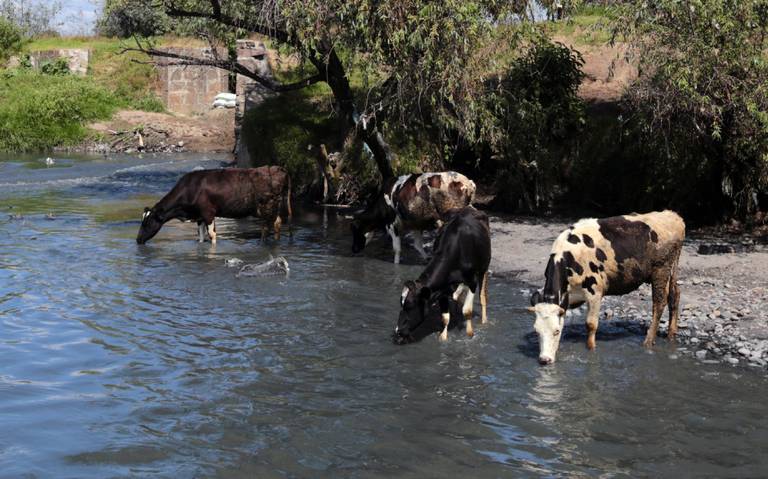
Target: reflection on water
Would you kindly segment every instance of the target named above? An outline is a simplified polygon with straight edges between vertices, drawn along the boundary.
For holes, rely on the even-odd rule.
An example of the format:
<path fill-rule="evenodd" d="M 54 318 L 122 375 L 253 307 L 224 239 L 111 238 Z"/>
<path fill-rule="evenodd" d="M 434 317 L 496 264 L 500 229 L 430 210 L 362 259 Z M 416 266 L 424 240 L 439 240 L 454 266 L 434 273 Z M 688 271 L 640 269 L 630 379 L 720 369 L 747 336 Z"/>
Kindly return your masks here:
<path fill-rule="evenodd" d="M 768 426 L 762 402 L 768 387 L 758 372 L 669 359 L 663 343 L 650 355 L 639 346 L 642 338 L 622 336 L 602 341 L 594 354 L 583 349 L 583 337 L 564 342 L 555 367 L 539 368 L 519 285 L 498 280 L 491 282 L 488 324 L 471 340 L 457 332 L 444 345 L 431 338 L 413 346 L 395 347 L 388 339 L 395 322 L 401 285 L 421 271 L 414 253 L 410 265 L 393 266 L 387 239 L 376 241 L 363 257 L 349 255 L 348 221 L 332 212 L 306 212 L 297 219 L 296 238 L 259 244 L 260 226 L 245 220 L 219 222 L 220 244 L 197 244 L 195 225 L 171 223 L 149 245 L 137 246 L 134 240 L 142 207 L 155 201 L 183 173 L 198 165 L 219 166 L 221 159 L 173 157 L 74 160 L 51 177 L 48 169 L 29 168 L 24 162 L 0 162 L 0 415 L 0 476 L 81 477 L 437 477 L 567 477 L 760 476 L 768 465 Z M 236 257 L 253 264 L 267 260 L 270 254 L 288 258 L 291 277 L 237 278 L 224 260 Z M 19 211 L 23 219 L 10 219 L 8 211 Z"/>

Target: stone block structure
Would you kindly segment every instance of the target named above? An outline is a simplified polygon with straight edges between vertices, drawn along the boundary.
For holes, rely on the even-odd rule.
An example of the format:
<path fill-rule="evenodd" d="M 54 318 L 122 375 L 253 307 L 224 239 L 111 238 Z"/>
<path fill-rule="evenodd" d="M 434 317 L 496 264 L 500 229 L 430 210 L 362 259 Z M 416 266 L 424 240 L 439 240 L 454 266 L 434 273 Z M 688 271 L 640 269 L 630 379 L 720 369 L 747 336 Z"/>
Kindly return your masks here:
<path fill-rule="evenodd" d="M 229 91 L 229 72 L 215 67 L 191 65 L 177 65 L 178 60 L 170 58 L 158 57 L 156 61 L 158 76 L 158 83 L 157 94 L 163 101 L 169 111 L 184 114 L 199 114 L 210 110 L 217 94 Z M 199 58 L 214 58 L 213 52 L 207 48 L 166 48 L 167 52 Z M 219 58 L 226 58 L 226 51 L 218 51 Z"/>
<path fill-rule="evenodd" d="M 236 156 L 238 165 L 243 167 L 260 166 L 251 160 L 247 147 L 247 142 L 243 139 L 241 134 L 243 120 L 247 112 L 274 94 L 272 91 L 250 78 L 242 75 L 237 75 L 237 89 L 236 138 Z M 272 80 L 272 74 L 265 45 L 261 41 L 247 40 L 237 40 L 237 62 L 266 79 Z"/>
<path fill-rule="evenodd" d="M 30 62 L 32 67 L 38 69 L 44 65 L 55 61 L 61 58 L 66 59 L 70 72 L 75 75 L 84 76 L 87 74 L 90 60 L 90 49 L 57 49 L 55 50 L 48 50 L 33 52 L 30 55 Z M 9 62 L 8 66 L 12 68 L 17 67 L 21 64 L 19 57 L 12 57 Z"/>

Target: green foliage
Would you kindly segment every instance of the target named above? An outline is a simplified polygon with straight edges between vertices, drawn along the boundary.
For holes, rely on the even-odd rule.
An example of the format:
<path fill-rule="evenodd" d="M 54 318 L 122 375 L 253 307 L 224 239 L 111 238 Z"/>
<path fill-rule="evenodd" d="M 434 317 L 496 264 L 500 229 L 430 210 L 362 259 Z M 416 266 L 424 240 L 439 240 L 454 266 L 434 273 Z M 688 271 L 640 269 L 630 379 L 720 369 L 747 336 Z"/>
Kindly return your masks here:
<path fill-rule="evenodd" d="M 41 66 L 41 73 L 47 75 L 68 75 L 70 72 L 68 61 L 64 58 L 59 58 L 46 63 Z"/>
<path fill-rule="evenodd" d="M 319 145 L 324 143 L 330 147 L 338 142 L 338 129 L 328 110 L 329 96 L 327 89 L 317 86 L 312 88 L 293 92 L 288 92 L 266 99 L 261 105 L 249 111 L 244 119 L 241 135 L 245 138 L 254 166 L 275 164 L 283 166 L 288 170 L 296 188 L 309 185 L 314 178 L 317 170 L 317 158 Z"/>
<path fill-rule="evenodd" d="M 9 59 L 9 57 L 19 52 L 23 46 L 24 42 L 21 29 L 9 21 L 2 17 L 0 17 L 0 65 Z"/>
<path fill-rule="evenodd" d="M 699 0 L 682 2 L 675 0 L 660 0 L 653 2 L 628 2 L 617 7 L 616 32 L 628 36 L 639 55 L 642 78 L 631 89 L 626 98 L 628 107 L 634 112 L 644 145 L 656 154 L 659 183 L 671 187 L 683 177 L 689 186 L 692 179 L 700 179 L 699 190 L 714 192 L 720 200 L 723 213 L 747 216 L 759 208 L 755 198 L 768 191 L 768 49 L 768 0 Z"/>
<path fill-rule="evenodd" d="M 26 48 L 30 51 L 40 51 L 67 48 L 88 48 L 91 52 L 89 67 L 89 75 L 95 83 L 105 88 L 113 93 L 124 107 L 147 111 L 165 111 L 162 102 L 154 95 L 154 83 L 156 79 L 156 74 L 152 66 L 147 63 L 147 57 L 135 52 L 121 53 L 127 44 L 119 40 L 99 37 L 81 38 L 77 37 L 61 38 L 51 38 L 47 37 L 36 39 Z"/>
<path fill-rule="evenodd" d="M 4 18 L 18 27 L 24 36 L 29 38 L 42 35 L 47 34 L 55 30 L 54 20 L 61 10 L 61 2 L 48 0 L 0 0 L 0 18 Z"/>
<path fill-rule="evenodd" d="M 27 151 L 44 150 L 56 146 L 73 144 L 83 139 L 86 133 L 84 126 L 87 122 L 109 118 L 119 104 L 118 100 L 107 90 L 97 85 L 89 79 L 66 75 L 55 76 L 25 71 L 14 71 L 3 74 L 0 78 L 0 151 Z"/>
<path fill-rule="evenodd" d="M 97 26 L 99 34 L 108 37 L 128 38 L 134 35 L 149 37 L 160 35 L 168 31 L 168 18 L 158 9 L 149 2 L 142 0 L 108 0 L 105 4 L 103 14 Z"/>
<path fill-rule="evenodd" d="M 563 162 L 584 127 L 583 105 L 577 94 L 578 87 L 584 77 L 581 68 L 583 61 L 577 52 L 561 44 L 551 42 L 545 36 L 535 36 L 526 50 L 512 65 L 500 81 L 494 83 L 486 98 L 488 110 L 492 113 L 491 126 L 485 135 L 497 160 L 492 169 L 497 172 L 496 181 L 499 192 L 497 207 L 534 211 L 551 206 L 556 187 L 562 180 Z"/>

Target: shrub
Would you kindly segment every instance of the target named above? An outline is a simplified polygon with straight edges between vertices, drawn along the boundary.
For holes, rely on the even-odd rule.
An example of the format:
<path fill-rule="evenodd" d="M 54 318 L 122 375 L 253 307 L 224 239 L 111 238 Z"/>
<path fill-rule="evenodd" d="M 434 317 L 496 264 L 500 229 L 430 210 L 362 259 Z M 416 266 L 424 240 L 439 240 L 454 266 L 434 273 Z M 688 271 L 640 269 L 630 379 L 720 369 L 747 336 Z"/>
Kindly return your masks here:
<path fill-rule="evenodd" d="M 627 34 L 640 57 L 641 78 L 627 93 L 626 103 L 633 116 L 642 143 L 654 165 L 656 177 L 649 187 L 670 197 L 669 193 L 680 188 L 691 192 L 693 200 L 706 195 L 708 212 L 712 220 L 721 215 L 750 216 L 759 208 L 758 198 L 768 192 L 768 8 L 766 0 L 680 2 L 675 0 L 661 0 L 653 2 L 628 2 L 618 7 L 616 27 L 622 33 Z M 681 207 L 696 209 L 696 202 L 682 199 Z"/>
<path fill-rule="evenodd" d="M 0 76 L 0 151 L 32 151 L 49 149 L 55 146 L 75 144 L 86 136 L 85 124 L 91 121 L 109 118 L 119 105 L 118 100 L 107 90 L 98 86 L 89 79 L 69 75 L 61 76 L 54 76 L 22 70 Z"/>
<path fill-rule="evenodd" d="M 8 60 L 13 55 L 20 51 L 24 44 L 23 35 L 21 29 L 9 21 L 2 17 L 0 17 L 0 66 Z"/>
<path fill-rule="evenodd" d="M 581 69 L 583 62 L 578 52 L 544 37 L 535 36 L 525 52 L 516 59 L 488 95 L 488 109 L 493 113 L 493 131 L 488 135 L 495 163 L 488 166 L 495 180 L 498 193 L 495 206 L 510 210 L 537 211 L 551 207 L 563 178 L 564 162 L 583 128 L 584 122 L 583 104 L 576 93 L 583 77 Z"/>

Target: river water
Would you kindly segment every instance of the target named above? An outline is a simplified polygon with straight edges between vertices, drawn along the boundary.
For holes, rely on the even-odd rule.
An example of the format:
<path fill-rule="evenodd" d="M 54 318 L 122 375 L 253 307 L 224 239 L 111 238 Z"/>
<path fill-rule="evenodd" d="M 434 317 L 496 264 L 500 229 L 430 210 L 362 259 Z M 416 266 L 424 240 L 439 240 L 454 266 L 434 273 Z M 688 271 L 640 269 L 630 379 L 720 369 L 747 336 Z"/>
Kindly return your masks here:
<path fill-rule="evenodd" d="M 334 212 L 308 211 L 296 216 L 296 237 L 259 244 L 259 226 L 250 221 L 220 221 L 218 245 L 196 243 L 196 224 L 170 223 L 144 247 L 134 243 L 142 208 L 155 202 L 182 174 L 197 166 L 219 167 L 222 159 L 188 156 L 57 158 L 52 166 L 37 156 L 0 160 L 0 477 L 307 477 L 473 477 L 759 477 L 768 472 L 768 384 L 759 371 L 698 363 L 678 356 L 663 338 L 652 353 L 641 349 L 641 335 L 603 334 L 594 353 L 586 352 L 580 329 L 568 331 L 555 366 L 539 367 L 521 285 L 495 277 L 490 284 L 489 325 L 477 326 L 474 340 L 456 332 L 442 345 L 434 337 L 401 348 L 390 343 L 403 281 L 417 276 L 421 268 L 410 250 L 407 265 L 393 266 L 388 242 L 381 238 L 362 256 L 351 256 L 347 220 Z M 287 257 L 291 269 L 289 277 L 237 277 L 224 260 L 237 257 L 250 264 L 265 261 L 271 255 Z"/>

